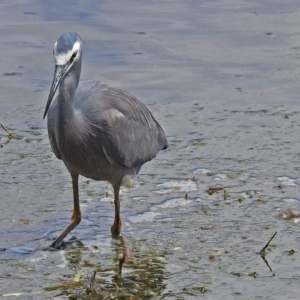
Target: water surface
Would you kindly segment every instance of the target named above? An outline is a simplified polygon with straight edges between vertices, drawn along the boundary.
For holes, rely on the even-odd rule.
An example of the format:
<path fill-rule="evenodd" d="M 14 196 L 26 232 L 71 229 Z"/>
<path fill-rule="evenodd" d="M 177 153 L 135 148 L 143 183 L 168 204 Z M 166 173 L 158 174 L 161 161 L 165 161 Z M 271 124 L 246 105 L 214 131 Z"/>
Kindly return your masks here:
<path fill-rule="evenodd" d="M 143 299 L 296 299 L 299 293 L 300 269 L 297 258 L 300 245 L 297 219 L 289 221 L 277 218 L 278 214 L 288 208 L 299 211 L 299 112 L 299 36 L 300 14 L 298 1 L 264 3 L 249 1 L 126 1 L 102 1 L 70 2 L 29 0 L 1 3 L 0 22 L 2 67 L 0 120 L 17 138 L 11 138 L 0 127 L 0 294 L 13 299 L 84 299 L 88 282 L 96 269 L 96 285 L 112 298 Z M 54 65 L 52 53 L 53 44 L 61 33 L 68 30 L 79 32 L 84 42 L 84 51 L 82 79 L 96 79 L 131 92 L 147 104 L 166 132 L 171 147 L 145 166 L 134 180 L 134 188 L 121 190 L 121 208 L 124 226 L 122 239 L 112 240 L 109 233 L 114 214 L 111 185 L 80 178 L 80 192 L 83 220 L 68 238 L 74 236 L 82 243 L 69 250 L 51 252 L 42 250 L 68 224 L 72 209 L 72 194 L 69 174 L 50 149 L 45 122 L 42 117 L 53 74 Z M 276 230 L 277 234 L 267 249 L 265 262 L 258 254 Z M 123 278 L 115 278 L 124 251 L 128 254 L 123 267 Z"/>

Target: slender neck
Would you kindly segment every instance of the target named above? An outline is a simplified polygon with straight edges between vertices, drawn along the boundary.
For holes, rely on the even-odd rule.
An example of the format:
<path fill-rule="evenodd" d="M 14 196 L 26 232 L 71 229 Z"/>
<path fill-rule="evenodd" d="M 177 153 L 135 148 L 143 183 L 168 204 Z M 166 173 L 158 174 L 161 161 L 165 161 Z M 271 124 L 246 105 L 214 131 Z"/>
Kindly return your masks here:
<path fill-rule="evenodd" d="M 61 120 L 67 120 L 74 117 L 74 107 L 73 105 L 75 92 L 79 82 L 81 70 L 81 56 L 78 61 L 73 65 L 69 72 L 65 74 L 64 78 L 61 80 L 59 88 L 58 104 L 59 108 L 59 112 Z"/>

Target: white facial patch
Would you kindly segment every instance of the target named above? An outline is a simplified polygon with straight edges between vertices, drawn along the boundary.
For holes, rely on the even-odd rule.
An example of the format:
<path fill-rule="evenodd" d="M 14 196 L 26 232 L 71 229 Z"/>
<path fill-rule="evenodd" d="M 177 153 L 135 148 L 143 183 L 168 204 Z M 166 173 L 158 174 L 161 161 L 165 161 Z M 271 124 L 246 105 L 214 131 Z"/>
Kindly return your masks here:
<path fill-rule="evenodd" d="M 57 55 L 55 54 L 56 65 L 65 65 L 70 60 L 72 55 L 77 51 L 79 51 L 79 50 L 81 46 L 80 42 L 75 42 L 73 46 L 72 50 L 70 50 L 66 53 L 61 54 Z M 55 51 L 53 52 L 56 53 L 57 41 L 54 46 Z"/>

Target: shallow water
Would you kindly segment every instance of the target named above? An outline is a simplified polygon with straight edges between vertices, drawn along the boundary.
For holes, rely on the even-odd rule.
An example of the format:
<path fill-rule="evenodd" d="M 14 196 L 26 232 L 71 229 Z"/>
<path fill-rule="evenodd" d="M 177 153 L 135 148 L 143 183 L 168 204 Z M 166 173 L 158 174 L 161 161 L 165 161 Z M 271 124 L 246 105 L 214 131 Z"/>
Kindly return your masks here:
<path fill-rule="evenodd" d="M 264 3 L 249 1 L 154 1 L 100 2 L 90 1 L 74 3 L 53 1 L 43 2 L 29 0 L 0 5 L 0 20 L 2 67 L 0 120 L 17 138 L 12 138 L 0 127 L 0 295 L 13 299 L 84 299 L 90 278 L 95 270 L 98 296 L 125 299 L 293 299 L 298 297 L 300 270 L 297 257 L 300 244 L 298 218 L 289 221 L 278 218 L 278 214 L 288 208 L 300 211 L 299 144 L 299 21 L 300 11 L 297 1 Z M 74 242 L 72 249 L 51 252 L 42 250 L 68 224 L 72 209 L 72 194 L 69 174 L 50 149 L 45 122 L 42 116 L 53 74 L 52 48 L 57 37 L 66 30 L 77 31 L 84 40 L 83 79 L 98 79 L 108 84 L 126 89 L 147 104 L 166 132 L 171 147 L 142 168 L 131 189 L 123 188 L 121 192 L 121 208 L 124 225 L 122 238 L 114 240 L 109 237 L 114 213 L 112 188 L 107 184 L 80 178 L 80 192 L 83 220 L 67 239 L 75 236 L 82 244 Z M 264 262 L 259 253 L 276 230 L 276 235 L 267 249 Z M 126 252 L 122 278 L 117 278 L 119 259 Z"/>

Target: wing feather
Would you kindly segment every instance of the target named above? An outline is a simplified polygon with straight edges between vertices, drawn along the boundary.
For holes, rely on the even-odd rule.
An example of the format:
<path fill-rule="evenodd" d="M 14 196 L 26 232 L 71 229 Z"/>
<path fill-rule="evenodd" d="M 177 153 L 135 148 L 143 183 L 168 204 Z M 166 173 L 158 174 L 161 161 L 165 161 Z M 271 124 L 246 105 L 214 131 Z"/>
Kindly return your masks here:
<path fill-rule="evenodd" d="M 81 110 L 83 107 L 82 99 L 93 98 L 88 100 L 86 107 L 86 111 L 84 115 L 88 116 L 87 120 L 90 124 L 93 131 L 93 135 L 97 140 L 99 147 L 105 154 L 110 162 L 128 168 L 132 168 L 139 167 L 156 156 L 159 151 L 168 147 L 167 139 L 163 130 L 146 106 L 136 98 L 123 90 L 112 88 L 98 82 L 88 81 L 81 84 L 75 99 L 81 99 Z M 84 93 L 85 97 L 82 97 L 81 93 Z M 88 91 L 89 97 L 86 96 Z"/>

